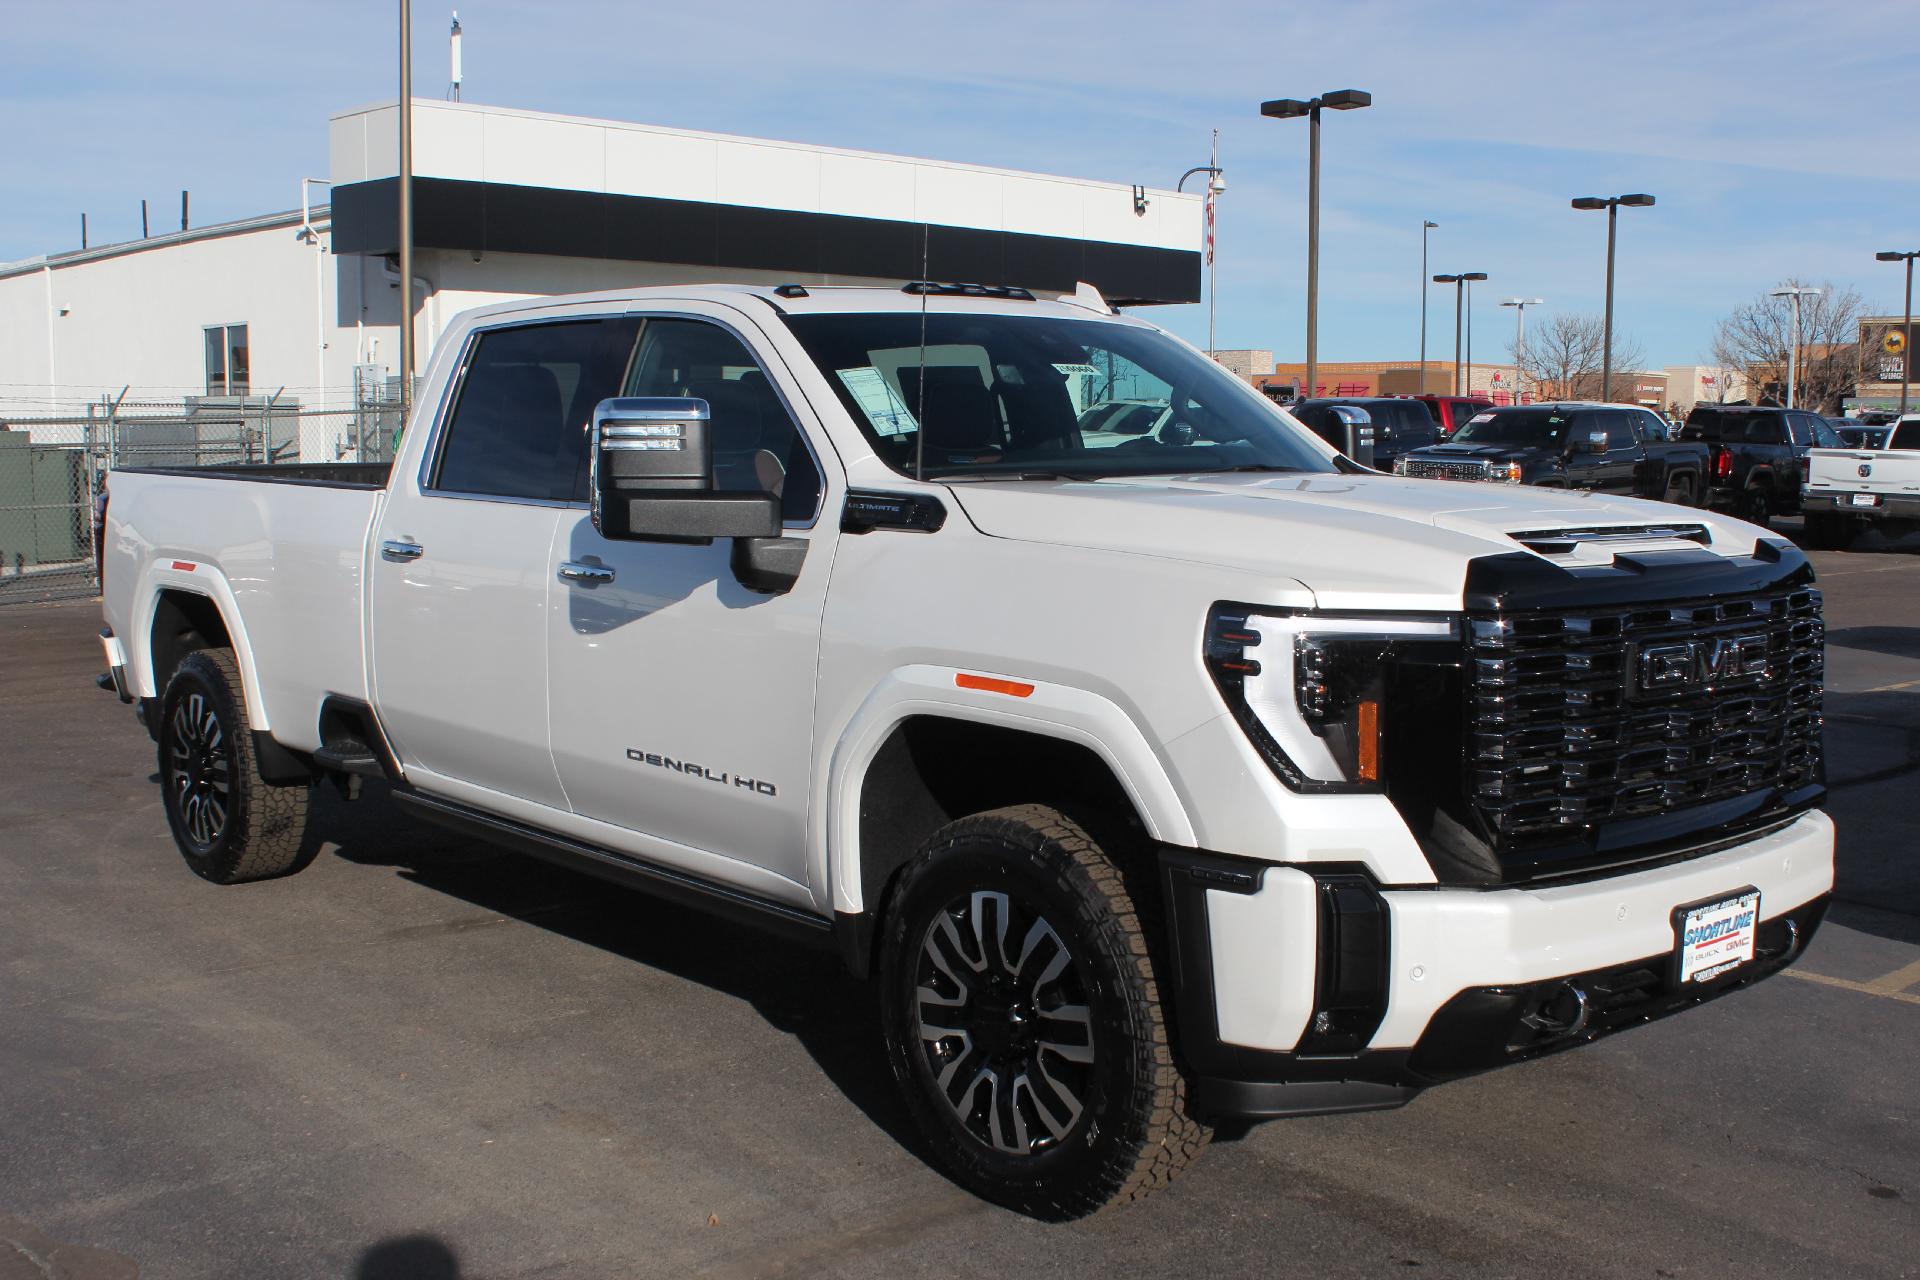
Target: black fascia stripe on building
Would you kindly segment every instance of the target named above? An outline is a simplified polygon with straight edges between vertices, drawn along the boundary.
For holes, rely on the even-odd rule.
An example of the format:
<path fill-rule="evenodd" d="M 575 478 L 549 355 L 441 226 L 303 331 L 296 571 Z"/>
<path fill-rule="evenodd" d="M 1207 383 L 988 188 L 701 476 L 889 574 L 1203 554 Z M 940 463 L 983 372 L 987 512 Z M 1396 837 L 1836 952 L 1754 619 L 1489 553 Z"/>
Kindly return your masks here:
<path fill-rule="evenodd" d="M 1116 303 L 1182 303 L 1200 300 L 1200 252 L 1040 235 L 722 204 L 418 176 L 413 183 L 415 247 L 421 248 L 677 263 L 696 266 L 899 279 L 929 279 L 1015 285 L 1068 292 L 1085 280 Z M 332 193 L 333 250 L 337 253 L 384 254 L 397 251 L 398 181 L 386 178 L 338 186 Z"/>

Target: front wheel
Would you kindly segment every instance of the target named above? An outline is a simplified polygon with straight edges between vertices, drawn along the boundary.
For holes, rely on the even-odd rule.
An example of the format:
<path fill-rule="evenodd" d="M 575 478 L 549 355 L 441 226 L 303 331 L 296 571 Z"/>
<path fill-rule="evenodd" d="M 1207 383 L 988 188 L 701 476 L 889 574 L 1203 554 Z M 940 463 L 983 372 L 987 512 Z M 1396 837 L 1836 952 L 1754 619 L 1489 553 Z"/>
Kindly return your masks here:
<path fill-rule="evenodd" d="M 1034 1217 L 1066 1220 L 1145 1195 L 1163 1186 L 1204 1148 L 1211 1131 L 1187 1111 L 1185 1082 L 1174 1064 L 1144 928 L 1117 868 L 1081 828 L 1053 809 L 1030 804 L 964 818 L 937 831 L 903 875 L 884 929 L 881 976 L 883 1022 L 892 1069 L 917 1123 L 951 1176 L 979 1196 Z"/>
<path fill-rule="evenodd" d="M 170 831 L 186 863 L 199 876 L 219 884 L 233 884 L 291 874 L 309 864 L 318 848 L 308 839 L 307 822 L 311 785 L 272 786 L 258 776 L 240 672 L 231 649 L 194 650 L 182 660 L 167 685 L 161 704 L 158 741 L 158 767 Z"/>

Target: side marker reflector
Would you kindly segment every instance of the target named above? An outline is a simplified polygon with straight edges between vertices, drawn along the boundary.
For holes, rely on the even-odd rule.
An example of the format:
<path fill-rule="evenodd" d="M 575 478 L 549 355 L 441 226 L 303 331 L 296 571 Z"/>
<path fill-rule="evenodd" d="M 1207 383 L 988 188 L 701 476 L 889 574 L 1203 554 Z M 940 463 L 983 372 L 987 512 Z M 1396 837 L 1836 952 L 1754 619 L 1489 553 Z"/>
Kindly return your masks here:
<path fill-rule="evenodd" d="M 955 675 L 955 683 L 957 687 L 1001 694 L 1024 699 L 1033 693 L 1035 686 L 1029 683 L 963 673 Z"/>
<path fill-rule="evenodd" d="M 176 560 L 171 562 L 171 568 L 178 571 L 192 572 L 197 569 L 197 564 L 194 562 Z"/>

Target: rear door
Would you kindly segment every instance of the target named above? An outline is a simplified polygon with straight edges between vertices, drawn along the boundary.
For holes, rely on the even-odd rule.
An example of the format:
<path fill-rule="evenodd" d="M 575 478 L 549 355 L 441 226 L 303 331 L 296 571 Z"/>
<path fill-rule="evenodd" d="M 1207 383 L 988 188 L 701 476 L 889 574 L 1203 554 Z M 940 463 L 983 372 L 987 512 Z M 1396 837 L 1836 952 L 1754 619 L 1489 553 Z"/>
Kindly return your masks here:
<path fill-rule="evenodd" d="M 395 477 L 377 534 L 370 577 L 371 686 L 383 726 L 414 781 L 424 789 L 499 811 L 522 805 L 564 810 L 565 800 L 548 745 L 546 609 L 557 526 L 572 497 L 585 454 L 580 442 L 592 404 L 617 388 L 631 350 L 635 324 L 619 315 L 498 326 L 474 332 L 418 473 Z"/>

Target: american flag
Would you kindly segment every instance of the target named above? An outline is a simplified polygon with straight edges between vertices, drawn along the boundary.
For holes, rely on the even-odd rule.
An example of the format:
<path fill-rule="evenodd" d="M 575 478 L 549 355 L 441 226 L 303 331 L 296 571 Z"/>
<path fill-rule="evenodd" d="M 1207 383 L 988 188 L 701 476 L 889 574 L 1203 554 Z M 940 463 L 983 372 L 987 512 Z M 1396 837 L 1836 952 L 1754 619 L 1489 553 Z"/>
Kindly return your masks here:
<path fill-rule="evenodd" d="M 1204 206 L 1205 236 L 1205 264 L 1209 266 L 1213 265 L 1214 259 L 1215 229 L 1215 204 L 1217 196 L 1213 183 L 1210 178 Z"/>

